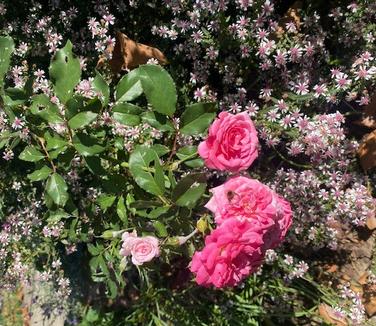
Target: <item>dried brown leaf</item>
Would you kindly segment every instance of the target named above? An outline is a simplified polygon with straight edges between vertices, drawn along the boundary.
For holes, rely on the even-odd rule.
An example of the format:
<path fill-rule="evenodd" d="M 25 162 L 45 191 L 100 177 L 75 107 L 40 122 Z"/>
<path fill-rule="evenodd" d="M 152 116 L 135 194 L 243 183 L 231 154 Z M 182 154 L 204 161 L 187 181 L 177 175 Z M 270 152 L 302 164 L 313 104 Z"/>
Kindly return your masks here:
<path fill-rule="evenodd" d="M 319 310 L 319 314 L 325 322 L 332 324 L 336 326 L 346 326 L 349 324 L 348 323 L 346 319 L 342 317 L 338 317 L 335 312 L 331 307 L 326 304 L 322 303 L 321 305 L 320 303 L 318 310 Z"/>
<path fill-rule="evenodd" d="M 367 313 L 370 317 L 376 314 L 376 298 L 375 296 L 371 296 L 365 303 L 364 306 Z"/>
<path fill-rule="evenodd" d="M 131 70 L 137 68 L 139 65 L 147 63 L 148 60 L 153 58 L 157 60 L 159 64 L 163 65 L 169 63 L 164 55 L 159 49 L 139 43 L 134 41 L 124 34 L 117 31 L 115 39 L 115 45 L 112 49 L 111 47 L 107 48 L 107 53 L 112 53 L 112 57 L 109 63 L 113 72 L 116 74 L 124 70 Z M 98 60 L 97 66 L 103 65 L 104 59 L 103 57 Z"/>
<path fill-rule="evenodd" d="M 279 20 L 278 25 L 275 31 L 271 37 L 273 40 L 278 39 L 282 37 L 282 36 L 286 31 L 286 24 L 289 23 L 294 23 L 294 24 L 299 32 L 301 25 L 301 19 L 298 10 L 302 8 L 302 2 L 300 1 L 295 1 L 292 6 L 288 9 L 285 15 Z"/>
<path fill-rule="evenodd" d="M 370 100 L 370 102 L 364 109 L 362 119 L 356 122 L 359 125 L 370 128 L 376 129 L 376 93 L 375 93 Z"/>
<path fill-rule="evenodd" d="M 376 166 L 376 130 L 375 130 L 364 137 L 360 145 L 358 150 L 358 154 L 360 159 L 361 166 L 362 166 L 364 170 L 368 170 Z"/>
<path fill-rule="evenodd" d="M 366 221 L 366 225 L 368 228 L 368 229 L 372 230 L 376 229 L 376 218 L 374 214 L 373 216 L 371 216 L 367 217 Z"/>
<path fill-rule="evenodd" d="M 367 271 L 358 279 L 358 283 L 362 285 L 366 285 L 368 280 L 369 272 Z"/>

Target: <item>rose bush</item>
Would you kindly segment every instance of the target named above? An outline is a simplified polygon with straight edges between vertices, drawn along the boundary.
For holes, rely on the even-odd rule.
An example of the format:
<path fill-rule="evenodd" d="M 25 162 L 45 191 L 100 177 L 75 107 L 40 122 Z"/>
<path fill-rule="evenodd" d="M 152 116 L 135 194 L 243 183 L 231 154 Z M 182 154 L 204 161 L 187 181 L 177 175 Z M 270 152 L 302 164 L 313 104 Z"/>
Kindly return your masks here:
<path fill-rule="evenodd" d="M 372 301 L 376 270 L 371 263 L 372 249 L 365 237 L 370 235 L 375 213 L 375 166 L 373 158 L 374 110 L 369 106 L 375 89 L 375 6 L 368 1 L 217 1 L 96 1 L 90 4 L 75 0 L 42 2 L 0 1 L 0 198 L 0 310 L 4 307 L 5 295 L 37 283 L 51 291 L 41 296 L 34 292 L 31 301 L 49 315 L 65 316 L 67 325 L 259 325 L 267 324 L 306 325 L 333 321 L 351 325 L 371 325 Z M 341 275 L 351 265 L 357 272 Z M 354 258 L 361 251 L 362 265 Z M 3 309 L 4 315 L 18 309 Z"/>

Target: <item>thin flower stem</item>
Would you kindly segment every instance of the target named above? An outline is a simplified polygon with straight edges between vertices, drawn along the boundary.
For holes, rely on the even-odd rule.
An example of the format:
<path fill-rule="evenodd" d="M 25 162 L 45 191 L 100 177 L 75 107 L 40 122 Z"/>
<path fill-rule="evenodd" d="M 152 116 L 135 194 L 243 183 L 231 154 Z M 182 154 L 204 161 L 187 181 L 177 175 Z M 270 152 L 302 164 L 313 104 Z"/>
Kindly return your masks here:
<path fill-rule="evenodd" d="M 313 167 L 310 165 L 306 164 L 302 164 L 296 163 L 292 161 L 287 158 L 282 154 L 274 147 L 272 147 L 273 149 L 281 159 L 293 166 L 306 169 L 310 169 Z"/>

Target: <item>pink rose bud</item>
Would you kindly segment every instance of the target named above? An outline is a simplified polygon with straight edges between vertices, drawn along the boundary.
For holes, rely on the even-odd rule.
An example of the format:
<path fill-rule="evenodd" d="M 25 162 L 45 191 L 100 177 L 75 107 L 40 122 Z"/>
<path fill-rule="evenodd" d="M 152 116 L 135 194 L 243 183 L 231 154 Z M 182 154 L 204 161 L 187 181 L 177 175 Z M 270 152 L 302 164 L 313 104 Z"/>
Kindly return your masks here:
<path fill-rule="evenodd" d="M 218 119 L 216 119 L 210 127 L 208 136 L 206 140 L 200 143 L 198 150 L 199 155 L 203 158 L 207 167 L 214 169 L 236 172 L 249 168 L 253 162 L 258 156 L 258 141 L 257 132 L 252 121 L 245 112 L 234 115 L 227 112 L 221 112 Z"/>

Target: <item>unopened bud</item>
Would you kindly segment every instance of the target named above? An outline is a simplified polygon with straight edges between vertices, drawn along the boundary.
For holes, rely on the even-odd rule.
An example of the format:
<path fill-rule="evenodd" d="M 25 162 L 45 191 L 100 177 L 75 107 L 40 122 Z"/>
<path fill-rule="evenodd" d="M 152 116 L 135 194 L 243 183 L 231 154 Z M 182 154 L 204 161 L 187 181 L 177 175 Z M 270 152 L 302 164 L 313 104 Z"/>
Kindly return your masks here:
<path fill-rule="evenodd" d="M 204 231 L 206 231 L 208 227 L 208 223 L 206 219 L 204 218 L 200 218 L 197 223 L 196 225 L 196 229 L 197 228 L 199 232 L 204 233 L 206 232 Z"/>
<path fill-rule="evenodd" d="M 180 244 L 179 238 L 177 237 L 171 237 L 167 239 L 166 244 L 168 245 L 175 246 L 179 246 Z"/>

